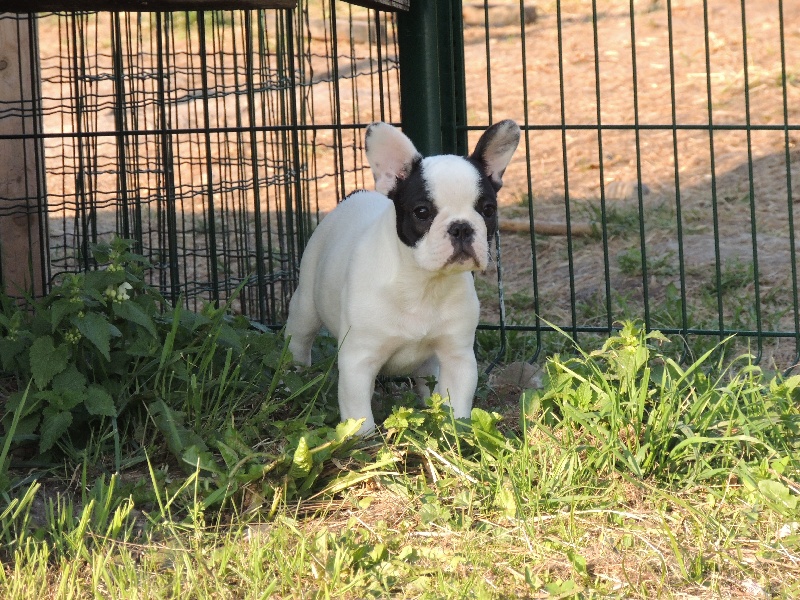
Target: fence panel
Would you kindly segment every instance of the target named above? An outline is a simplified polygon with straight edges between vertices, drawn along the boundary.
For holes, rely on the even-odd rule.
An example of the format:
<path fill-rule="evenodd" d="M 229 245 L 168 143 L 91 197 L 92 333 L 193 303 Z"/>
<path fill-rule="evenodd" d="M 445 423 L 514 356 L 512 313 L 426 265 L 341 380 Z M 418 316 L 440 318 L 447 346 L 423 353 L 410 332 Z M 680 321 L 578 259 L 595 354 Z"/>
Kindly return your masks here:
<path fill-rule="evenodd" d="M 749 339 L 754 355 L 767 355 L 783 368 L 796 362 L 800 348 L 796 240 L 800 152 L 796 149 L 800 122 L 800 29 L 800 5 L 771 0 L 630 2 L 623 0 L 567 0 L 537 3 L 535 12 L 520 1 L 465 4 L 465 57 L 469 136 L 472 144 L 488 123 L 514 117 L 525 129 L 521 149 L 505 174 L 504 215 L 512 218 L 501 241 L 506 320 L 500 320 L 498 308 L 484 316 L 491 326 L 537 332 L 531 353 L 558 349 L 558 339 L 544 334 L 554 324 L 588 344 L 601 340 L 621 319 L 636 318 L 689 342 L 685 349 L 698 351 L 733 333 Z M 490 306 L 493 273 L 481 285 Z"/>
<path fill-rule="evenodd" d="M 375 119 L 398 120 L 398 84 L 393 14 L 325 1 L 301 3 L 297 10 L 224 11 L 156 13 L 83 12 L 36 15 L 42 93 L 36 118 L 43 122 L 44 168 L 39 186 L 46 191 L 50 280 L 76 270 L 93 268 L 89 245 L 117 234 L 132 239 L 155 266 L 153 279 L 168 297 L 196 309 L 203 301 L 225 302 L 239 285 L 244 286 L 233 308 L 262 322 L 279 326 L 294 286 L 301 250 L 320 211 L 329 210 L 345 193 L 371 184 L 363 156 L 363 127 Z M 5 14 L 1 19 L 11 21 L 21 18 Z"/>
<path fill-rule="evenodd" d="M 504 178 L 499 266 L 475 278 L 483 303 L 483 335 L 519 340 L 530 358 L 564 348 L 564 338 L 550 332 L 559 327 L 585 345 L 599 344 L 622 319 L 636 318 L 673 336 L 677 351 L 700 352 L 732 333 L 780 367 L 796 363 L 800 352 L 800 320 L 796 246 L 800 113 L 800 5 L 776 0 L 708 1 L 554 0 L 528 5 L 522 0 L 467 2 L 436 0 L 440 110 L 426 115 L 441 125 L 442 148 L 460 150 L 495 120 L 514 118 L 524 127 L 521 147 Z M 300 3 L 296 10 L 37 14 L 31 45 L 18 50 L 40 59 L 26 64 L 32 75 L 41 72 L 41 86 L 24 102 L 0 99 L 0 141 L 37 140 L 45 161 L 24 197 L 24 215 L 46 199 L 47 220 L 27 229 L 43 232 L 50 260 L 41 267 L 49 280 L 78 269 L 92 268 L 88 245 L 117 233 L 132 238 L 156 266 L 153 277 L 166 295 L 196 309 L 203 301 L 225 301 L 239 284 L 244 287 L 233 308 L 265 323 L 280 326 L 294 285 L 300 252 L 318 216 L 351 190 L 372 185 L 363 157 L 363 127 L 374 119 L 401 122 L 414 131 L 414 103 L 401 97 L 394 15 L 328 1 Z M 6 127 L 21 109 L 31 125 L 23 133 Z M 0 21 L 20 29 L 21 18 L 2 14 Z M 0 248 L 9 257 L 5 233 Z"/>

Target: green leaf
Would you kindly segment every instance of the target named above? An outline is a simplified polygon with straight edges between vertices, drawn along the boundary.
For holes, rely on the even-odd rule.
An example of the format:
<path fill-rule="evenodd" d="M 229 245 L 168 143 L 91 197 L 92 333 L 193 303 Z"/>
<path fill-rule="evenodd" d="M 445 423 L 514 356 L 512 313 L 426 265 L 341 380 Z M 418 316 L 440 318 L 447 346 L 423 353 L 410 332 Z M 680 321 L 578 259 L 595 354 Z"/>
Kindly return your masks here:
<path fill-rule="evenodd" d="M 313 458 L 306 440 L 305 436 L 300 438 L 298 445 L 294 453 L 292 463 L 289 472 L 289 477 L 296 479 L 303 478 L 309 474 L 313 465 Z"/>
<path fill-rule="evenodd" d="M 0 452 L 0 492 L 6 494 L 9 488 L 10 480 L 7 475 L 8 471 L 8 456 L 12 441 L 14 437 L 22 415 L 22 410 L 14 412 L 10 425 L 6 426 L 5 434 Z M 20 401 L 20 406 L 24 408 L 30 389 L 30 381 L 27 386 Z"/>
<path fill-rule="evenodd" d="M 88 312 L 82 317 L 72 317 L 71 322 L 76 326 L 83 336 L 91 342 L 101 353 L 106 360 L 110 362 L 110 340 L 112 336 L 113 329 L 105 316 L 92 312 Z"/>
<path fill-rule="evenodd" d="M 238 486 L 236 482 L 225 481 L 223 485 L 218 488 L 203 499 L 203 505 L 206 509 L 216 505 L 235 494 L 238 489 Z"/>
<path fill-rule="evenodd" d="M 325 466 L 322 462 L 318 464 L 314 465 L 310 472 L 304 479 L 302 483 L 297 490 L 300 495 L 305 494 L 309 490 L 310 490 L 314 483 L 322 472 Z"/>
<path fill-rule="evenodd" d="M 157 337 L 157 332 L 152 318 L 134 301 L 130 300 L 126 301 L 113 303 L 113 312 L 117 317 L 144 327 L 153 337 Z"/>
<path fill-rule="evenodd" d="M 24 396 L 23 392 L 18 391 L 12 393 L 7 397 L 5 407 L 6 415 L 18 412 L 24 410 L 23 416 L 29 415 L 40 407 L 41 403 L 35 402 L 31 403 L 29 397 L 27 403 L 23 402 Z"/>
<path fill-rule="evenodd" d="M 337 443 L 341 443 L 355 435 L 364 421 L 364 419 L 349 419 L 338 424 L 335 429 L 335 438 Z"/>
<path fill-rule="evenodd" d="M 229 469 L 233 468 L 239 461 L 240 457 L 233 448 L 221 441 L 216 441 L 215 444 L 221 455 L 226 465 Z"/>
<path fill-rule="evenodd" d="M 194 443 L 193 432 L 189 431 L 184 425 L 183 421 L 184 413 L 171 409 L 163 400 L 159 400 L 151 405 L 151 412 L 155 423 L 158 428 L 165 437 L 170 450 L 177 456 L 181 456 L 186 448 Z"/>
<path fill-rule="evenodd" d="M 102 264 L 110 261 L 110 257 L 112 249 L 110 244 L 107 242 L 99 242 L 90 246 L 91 253 L 93 257 L 97 262 Z"/>
<path fill-rule="evenodd" d="M 549 582 L 544 586 L 544 590 L 551 596 L 558 598 L 568 598 L 576 597 L 574 593 L 577 586 L 574 580 L 571 579 L 563 581 L 559 580 Z"/>
<path fill-rule="evenodd" d="M 442 506 L 437 502 L 426 502 L 420 507 L 419 516 L 423 524 L 429 524 L 438 521 L 446 522 L 450 519 L 451 515 L 450 511 L 446 508 Z"/>
<path fill-rule="evenodd" d="M 472 425 L 474 429 L 489 434 L 500 435 L 496 425 L 500 420 L 501 416 L 496 413 L 490 413 L 477 407 L 472 409 L 471 414 Z"/>
<path fill-rule="evenodd" d="M 241 334 L 231 326 L 223 322 L 219 327 L 218 332 L 218 343 L 240 350 L 241 348 Z"/>
<path fill-rule="evenodd" d="M 63 298 L 54 302 L 50 307 L 50 317 L 51 329 L 54 333 L 59 327 L 65 315 L 76 313 L 83 309 L 83 303 L 79 302 L 74 302 L 69 299 Z"/>
<path fill-rule="evenodd" d="M 40 412 L 34 412 L 33 414 L 29 414 L 20 419 L 13 440 L 15 443 L 33 441 L 41 437 L 35 433 L 38 431 L 42 416 Z"/>
<path fill-rule="evenodd" d="M 575 391 L 574 398 L 574 403 L 580 410 L 585 411 L 591 410 L 593 408 L 592 403 L 592 386 L 588 382 L 584 381 L 578 387 Z M 607 407 L 598 407 L 607 409 L 610 407 L 606 406 Z"/>
<path fill-rule="evenodd" d="M 758 482 L 758 487 L 762 494 L 782 508 L 793 510 L 797 507 L 798 500 L 797 496 L 792 495 L 788 487 L 779 481 L 771 480 L 762 480 Z"/>
<path fill-rule="evenodd" d="M 792 391 L 800 385 L 800 375 L 795 375 L 788 378 L 783 382 L 783 386 L 790 391 Z"/>
<path fill-rule="evenodd" d="M 541 394 L 540 390 L 534 389 L 527 389 L 522 392 L 520 397 L 521 417 L 523 420 L 527 418 L 534 418 L 541 408 Z"/>
<path fill-rule="evenodd" d="M 163 368 L 169 358 L 170 358 L 180 324 L 181 306 L 180 304 L 176 304 L 171 315 L 167 317 L 166 322 L 169 323 L 171 319 L 171 329 L 164 342 L 159 363 L 159 369 Z"/>
<path fill-rule="evenodd" d="M 84 401 L 86 394 L 86 378 L 79 372 L 74 364 L 70 364 L 66 369 L 54 377 L 49 389 L 36 393 L 35 397 L 42 399 L 47 401 L 53 409 L 64 410 L 70 410 Z"/>
<path fill-rule="evenodd" d="M 13 340 L 6 338 L 0 338 L 0 365 L 4 371 L 15 371 L 15 358 L 19 356 L 24 350 L 26 345 L 21 339 L 17 338 Z"/>
<path fill-rule="evenodd" d="M 385 421 L 384 426 L 388 429 L 404 430 L 410 428 L 417 428 L 423 425 L 425 421 L 425 416 L 415 409 L 404 407 L 396 407 Z"/>
<path fill-rule="evenodd" d="M 149 407 L 154 422 L 165 438 L 170 451 L 180 459 L 188 472 L 194 472 L 198 464 L 201 468 L 218 474 L 223 472 L 213 458 L 202 438 L 194 431 L 184 426 L 184 413 L 172 409 L 162 400 L 158 400 Z"/>
<path fill-rule="evenodd" d="M 193 444 L 186 448 L 181 457 L 183 461 L 194 469 L 199 468 L 217 474 L 222 474 L 222 471 L 210 452 L 209 452 L 204 444 L 199 445 Z"/>
<path fill-rule="evenodd" d="M 588 576 L 587 562 L 585 557 L 571 550 L 567 550 L 567 556 L 576 572 L 580 575 L 584 577 Z"/>
<path fill-rule="evenodd" d="M 88 388 L 85 400 L 85 405 L 88 412 L 93 415 L 100 415 L 112 417 L 117 415 L 116 407 L 113 399 L 107 391 L 99 385 L 93 384 Z"/>
<path fill-rule="evenodd" d="M 71 411 L 66 411 L 52 410 L 48 408 L 43 411 L 43 420 L 41 425 L 39 450 L 42 454 L 53 447 L 58 440 L 68 429 L 72 422 L 73 417 Z"/>
<path fill-rule="evenodd" d="M 36 385 L 39 389 L 43 389 L 48 385 L 55 375 L 66 369 L 69 355 L 69 348 L 63 344 L 55 348 L 53 338 L 49 336 L 43 336 L 35 340 L 32 345 L 30 351 L 30 357 L 31 371 Z"/>
<path fill-rule="evenodd" d="M 84 375 L 80 373 L 74 364 L 70 364 L 66 369 L 54 377 L 52 383 L 52 389 L 57 392 L 72 391 L 82 394 L 86 386 L 87 381 Z"/>
<path fill-rule="evenodd" d="M 503 515 L 507 517 L 515 517 L 517 512 L 517 507 L 514 495 L 512 491 L 505 487 L 501 487 L 496 494 L 494 501 L 495 506 L 500 509 Z"/>

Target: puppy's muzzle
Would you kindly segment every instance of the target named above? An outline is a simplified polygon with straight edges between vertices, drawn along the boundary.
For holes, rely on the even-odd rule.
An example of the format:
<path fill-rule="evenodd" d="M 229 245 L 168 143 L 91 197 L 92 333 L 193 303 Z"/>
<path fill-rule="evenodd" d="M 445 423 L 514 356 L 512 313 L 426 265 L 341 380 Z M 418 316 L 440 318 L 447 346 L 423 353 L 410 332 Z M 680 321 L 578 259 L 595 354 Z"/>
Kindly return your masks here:
<path fill-rule="evenodd" d="M 453 246 L 453 253 L 447 261 L 446 265 L 471 261 L 476 265 L 480 265 L 473 247 L 473 242 L 475 235 L 475 231 L 471 224 L 465 221 L 454 221 L 448 228 L 447 232 L 450 240 Z"/>

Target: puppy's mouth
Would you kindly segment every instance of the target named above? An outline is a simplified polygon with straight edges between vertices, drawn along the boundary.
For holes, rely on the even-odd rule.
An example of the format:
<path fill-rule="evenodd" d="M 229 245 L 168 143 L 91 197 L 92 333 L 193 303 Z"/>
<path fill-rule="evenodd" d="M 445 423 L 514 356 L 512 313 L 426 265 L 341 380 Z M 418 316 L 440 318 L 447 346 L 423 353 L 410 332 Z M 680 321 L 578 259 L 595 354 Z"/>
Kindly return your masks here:
<path fill-rule="evenodd" d="M 443 267 L 455 266 L 459 268 L 468 270 L 481 268 L 481 262 L 476 254 L 473 244 L 475 237 L 475 230 L 470 222 L 459 220 L 451 223 L 446 231 L 453 248 L 453 251 Z"/>
<path fill-rule="evenodd" d="M 472 246 L 470 245 L 461 245 L 454 248 L 454 252 L 448 259 L 445 264 L 445 267 L 453 265 L 468 265 L 472 268 L 480 268 L 480 262 Z"/>

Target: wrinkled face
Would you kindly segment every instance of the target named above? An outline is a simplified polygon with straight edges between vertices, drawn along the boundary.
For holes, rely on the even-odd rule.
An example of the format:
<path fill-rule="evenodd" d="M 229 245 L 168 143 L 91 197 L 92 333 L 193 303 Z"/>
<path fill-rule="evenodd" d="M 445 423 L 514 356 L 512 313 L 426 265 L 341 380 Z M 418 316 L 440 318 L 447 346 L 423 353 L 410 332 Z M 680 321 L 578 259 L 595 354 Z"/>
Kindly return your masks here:
<path fill-rule="evenodd" d="M 414 257 L 420 267 L 430 271 L 456 271 L 485 270 L 489 259 L 489 241 L 495 234 L 497 227 L 497 206 L 496 191 L 491 182 L 482 172 L 476 160 L 451 155 L 444 155 L 415 160 L 406 178 L 399 179 L 388 195 L 393 201 L 396 211 L 398 236 L 403 243 L 412 248 Z"/>

